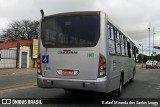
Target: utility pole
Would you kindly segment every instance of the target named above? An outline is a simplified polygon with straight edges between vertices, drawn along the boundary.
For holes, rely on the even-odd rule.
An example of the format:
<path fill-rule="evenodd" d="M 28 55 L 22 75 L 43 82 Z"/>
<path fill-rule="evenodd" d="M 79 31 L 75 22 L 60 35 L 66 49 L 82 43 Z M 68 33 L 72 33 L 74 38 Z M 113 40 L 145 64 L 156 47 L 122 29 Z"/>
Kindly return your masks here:
<path fill-rule="evenodd" d="M 149 31 L 149 60 L 150 58 L 150 22 L 149 25 L 149 29 L 148 27 Z"/>
<path fill-rule="evenodd" d="M 143 67 L 143 45 L 141 44 L 138 45 L 142 46 L 142 69 Z"/>
<path fill-rule="evenodd" d="M 153 43 L 152 56 L 152 60 L 153 62 L 153 58 L 154 56 L 153 57 L 154 49 L 154 40 L 155 28 L 153 26 Z"/>
<path fill-rule="evenodd" d="M 19 60 L 20 48 L 20 44 L 18 39 L 17 47 L 17 51 L 16 62 L 16 68 L 19 68 Z"/>

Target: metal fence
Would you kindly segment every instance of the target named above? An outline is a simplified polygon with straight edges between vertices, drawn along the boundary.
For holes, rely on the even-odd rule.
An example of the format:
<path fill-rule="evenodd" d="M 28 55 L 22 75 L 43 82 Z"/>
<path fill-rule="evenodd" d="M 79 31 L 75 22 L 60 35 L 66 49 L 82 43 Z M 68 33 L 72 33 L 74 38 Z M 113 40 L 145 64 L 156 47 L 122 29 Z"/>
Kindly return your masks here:
<path fill-rule="evenodd" d="M 16 68 L 16 61 L 17 53 L 17 49 L 16 48 L 14 49 L 0 49 L 0 68 Z"/>

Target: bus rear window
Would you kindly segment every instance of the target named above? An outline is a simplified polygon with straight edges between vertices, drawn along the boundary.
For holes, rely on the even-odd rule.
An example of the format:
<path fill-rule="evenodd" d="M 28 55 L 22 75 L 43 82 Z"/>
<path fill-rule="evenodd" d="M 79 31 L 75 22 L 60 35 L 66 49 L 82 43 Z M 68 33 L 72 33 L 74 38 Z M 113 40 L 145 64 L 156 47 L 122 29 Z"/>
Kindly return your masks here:
<path fill-rule="evenodd" d="M 46 18 L 42 21 L 42 28 L 41 37 L 43 45 L 47 48 L 47 47 L 51 47 L 55 48 L 60 47 L 95 47 L 98 42 L 100 35 L 100 16 L 94 15 L 86 15 L 68 16 L 64 16 L 60 15 L 62 16 L 54 16 Z"/>

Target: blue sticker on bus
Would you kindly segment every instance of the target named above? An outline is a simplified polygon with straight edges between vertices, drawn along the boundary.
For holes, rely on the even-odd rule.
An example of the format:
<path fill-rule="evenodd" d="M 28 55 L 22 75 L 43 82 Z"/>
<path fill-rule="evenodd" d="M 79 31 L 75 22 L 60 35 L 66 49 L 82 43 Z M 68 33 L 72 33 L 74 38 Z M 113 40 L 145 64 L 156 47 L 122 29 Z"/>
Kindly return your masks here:
<path fill-rule="evenodd" d="M 48 64 L 49 62 L 49 55 L 42 55 L 42 63 L 44 64 Z"/>

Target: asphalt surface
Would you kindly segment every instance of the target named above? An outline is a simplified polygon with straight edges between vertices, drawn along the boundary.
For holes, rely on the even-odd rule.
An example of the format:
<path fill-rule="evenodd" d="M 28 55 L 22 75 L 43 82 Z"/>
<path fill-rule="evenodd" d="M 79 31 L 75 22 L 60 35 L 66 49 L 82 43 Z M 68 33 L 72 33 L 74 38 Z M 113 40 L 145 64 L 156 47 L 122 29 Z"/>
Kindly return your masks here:
<path fill-rule="evenodd" d="M 23 71 L 23 73 L 19 71 L 14 74 L 11 73 L 7 75 L 3 74 L 3 75 L 0 75 L 0 81 L 4 81 L 0 83 L 0 88 L 4 87 L 8 88 L 0 90 L 0 97 L 3 98 L 73 98 L 85 99 L 96 98 L 108 98 L 113 97 L 111 98 L 115 98 L 117 97 L 113 96 L 114 93 L 107 94 L 92 92 L 82 92 L 78 91 L 78 92 L 67 93 L 62 89 L 58 89 L 46 88 L 48 89 L 42 88 L 38 88 L 36 84 L 36 69 L 31 69 L 33 70 L 28 70 L 28 72 Z M 122 96 L 119 98 L 160 98 L 160 69 L 149 69 L 141 68 L 141 66 L 137 66 L 137 72 L 133 82 L 132 83 L 128 83 L 124 86 Z M 141 105 L 143 104 L 137 105 L 97 105 L 93 104 L 87 105 L 79 104 L 81 105 L 75 104 L 77 105 L 71 104 L 73 105 L 63 104 L 54 104 L 54 106 L 55 107 L 77 107 L 81 106 L 94 107 L 104 106 L 111 107 L 159 107 L 159 105 L 152 105 L 154 104 L 148 105 Z M 38 105 L 37 107 L 47 106 L 48 107 L 53 106 L 53 105 Z M 33 107 L 36 105 L 22 105 L 25 106 L 29 106 Z M 15 87 L 13 87 L 9 88 L 9 87 L 14 85 L 15 83 Z M 19 105 L 11 105 L 14 106 L 21 106 Z M 20 84 L 19 86 L 17 85 Z M 4 106 L 3 104 L 2 107 Z M 1 74 L 1 70 L 0 73 Z"/>
<path fill-rule="evenodd" d="M 14 87 L 18 85 L 22 85 L 26 84 L 30 83 L 28 84 L 36 82 L 36 69 L 0 69 L 0 90 L 5 88 L 8 87 Z"/>

